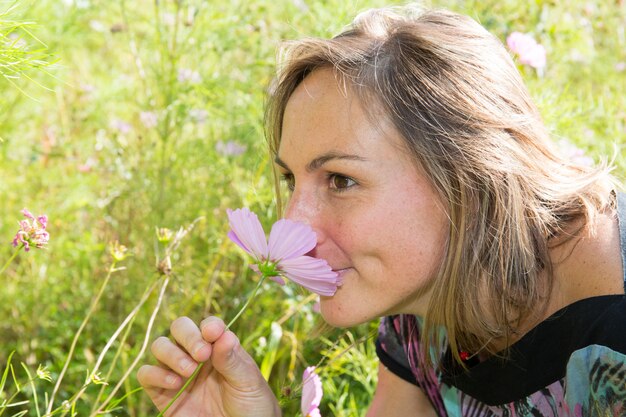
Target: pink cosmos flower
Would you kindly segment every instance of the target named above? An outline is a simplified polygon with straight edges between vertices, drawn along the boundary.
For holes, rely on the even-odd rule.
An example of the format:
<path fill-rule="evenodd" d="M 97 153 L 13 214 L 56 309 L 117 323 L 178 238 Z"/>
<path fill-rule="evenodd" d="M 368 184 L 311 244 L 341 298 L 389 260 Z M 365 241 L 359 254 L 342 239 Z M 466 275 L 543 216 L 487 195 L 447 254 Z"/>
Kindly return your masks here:
<path fill-rule="evenodd" d="M 48 220 L 46 215 L 41 215 L 36 218 L 33 214 L 26 209 L 22 209 L 22 213 L 27 219 L 19 222 L 20 228 L 12 242 L 13 246 L 16 247 L 21 243 L 24 247 L 25 251 L 29 251 L 32 244 L 37 248 L 44 248 L 47 244 L 49 240 L 49 234 L 46 230 Z"/>
<path fill-rule="evenodd" d="M 321 379 L 315 372 L 315 366 L 310 366 L 305 369 L 302 379 L 303 381 L 303 385 L 301 401 L 301 410 L 304 417 L 321 417 L 319 407 L 323 393 Z"/>
<path fill-rule="evenodd" d="M 139 115 L 140 120 L 143 125 L 148 129 L 152 129 L 158 125 L 158 117 L 157 113 L 150 111 L 141 111 Z"/>
<path fill-rule="evenodd" d="M 507 46 L 513 53 L 517 54 L 521 63 L 532 67 L 538 69 L 545 67 L 546 63 L 546 52 L 543 45 L 539 44 L 529 35 L 518 32 L 512 32 L 507 38 Z"/>
<path fill-rule="evenodd" d="M 257 263 L 250 267 L 279 283 L 284 284 L 283 276 L 307 289 L 320 295 L 331 296 L 335 294 L 337 287 L 341 284 L 337 273 L 333 271 L 326 261 L 305 255 L 315 247 L 317 240 L 315 232 L 306 224 L 286 219 L 278 220 L 272 227 L 268 241 L 257 215 L 246 208 L 227 211 L 231 229 L 227 235 L 231 240 L 255 258 Z"/>

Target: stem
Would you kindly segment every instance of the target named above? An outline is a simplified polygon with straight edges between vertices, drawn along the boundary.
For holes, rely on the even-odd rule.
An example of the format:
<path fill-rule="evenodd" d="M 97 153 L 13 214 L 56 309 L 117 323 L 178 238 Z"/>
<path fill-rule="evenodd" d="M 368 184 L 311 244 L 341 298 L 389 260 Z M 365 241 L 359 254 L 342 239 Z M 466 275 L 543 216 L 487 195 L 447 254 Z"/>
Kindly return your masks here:
<path fill-rule="evenodd" d="M 55 396 L 60 386 L 61 382 L 70 363 L 80 335 L 91 317 L 109 281 L 112 274 L 115 270 L 116 261 L 113 261 L 97 295 L 95 296 L 87 313 L 73 339 L 66 361 L 54 387 L 46 413 L 46 414 L 50 414 L 52 410 Z"/>
<path fill-rule="evenodd" d="M 187 388 L 195 379 L 200 372 L 206 362 L 201 362 L 197 367 L 192 374 L 187 380 L 183 386 L 160 413 L 156 417 L 163 417 L 165 413 L 182 394 Z M 257 285 L 240 310 L 230 322 L 226 325 L 225 330 L 229 329 L 241 315 L 248 306 L 253 298 L 254 299 L 259 288 L 260 288 L 266 277 L 264 274 L 262 274 Z"/>
<path fill-rule="evenodd" d="M 226 325 L 225 330 L 228 330 L 241 315 L 243 312 L 248 306 L 253 298 L 255 297 L 258 290 L 264 281 L 266 277 L 265 275 L 261 275 L 261 277 L 257 285 L 242 307 L 232 320 Z"/>
<path fill-rule="evenodd" d="M 8 363 L 8 367 L 11 367 L 11 371 L 17 388 L 16 392 L 11 395 L 11 397 L 3 399 L 0 405 L 0 416 L 10 407 L 14 407 L 20 405 L 28 404 L 29 400 L 24 401 L 15 403 L 11 403 L 18 395 L 22 394 L 21 389 L 15 377 L 12 367 L 10 363 Z M 26 372 L 29 378 L 26 383 L 30 384 L 34 393 L 34 383 L 35 377 L 32 377 L 25 364 L 22 363 L 22 366 Z M 37 414 L 40 415 L 40 413 L 37 406 Z M 12 415 L 16 416 L 17 414 Z"/>
<path fill-rule="evenodd" d="M 124 374 L 118 383 L 113 389 L 107 398 L 98 408 L 95 413 L 92 413 L 92 416 L 96 416 L 102 412 L 111 401 L 124 382 L 134 370 L 141 359 L 147 348 L 150 338 L 151 331 L 158 312 L 159 312 L 170 278 L 168 275 L 166 275 L 161 286 L 155 308 L 151 314 L 145 334 L 145 337 L 139 352 L 131 365 Z"/>
<path fill-rule="evenodd" d="M 38 417 L 40 417 L 41 416 L 38 403 L 38 398 L 37 393 L 34 382 L 34 377 L 31 376 L 30 371 L 29 371 L 27 366 L 22 362 L 21 364 L 27 375 L 29 379 L 28 382 L 31 388 L 34 402 L 34 407 L 36 411 Z"/>
<path fill-rule="evenodd" d="M 149 295 L 151 294 L 158 283 L 156 280 L 144 293 L 144 294 L 139 302 L 127 317 L 125 321 L 120 326 L 113 336 L 112 336 L 100 355 L 93 372 L 95 373 L 99 367 L 106 352 L 110 347 L 113 341 L 117 339 L 120 331 L 124 328 L 126 328 L 125 334 L 123 336 L 120 341 L 120 347 L 116 353 L 112 361 L 108 371 L 104 379 L 105 381 L 109 380 L 118 357 L 127 338 L 129 332 L 132 327 L 131 323 L 135 318 L 139 309 L 146 301 Z M 91 412 L 93 414 L 96 410 L 98 404 L 106 386 L 102 385 L 99 393 L 94 402 Z"/>
<path fill-rule="evenodd" d="M 0 271 L 0 276 L 15 258 L 20 250 L 21 248 L 22 250 L 23 244 L 22 246 L 15 250 L 11 257 L 8 260 L 5 264 Z"/>
<path fill-rule="evenodd" d="M 154 288 L 156 284 L 153 284 L 144 294 L 140 301 L 126 318 L 110 338 L 100 354 L 92 371 L 88 375 L 81 389 L 72 397 L 72 403 L 78 400 L 88 387 L 93 376 L 97 374 L 99 368 L 106 354 L 115 340 L 116 340 L 120 333 L 126 326 L 130 320 L 134 318 L 138 311 Z"/>

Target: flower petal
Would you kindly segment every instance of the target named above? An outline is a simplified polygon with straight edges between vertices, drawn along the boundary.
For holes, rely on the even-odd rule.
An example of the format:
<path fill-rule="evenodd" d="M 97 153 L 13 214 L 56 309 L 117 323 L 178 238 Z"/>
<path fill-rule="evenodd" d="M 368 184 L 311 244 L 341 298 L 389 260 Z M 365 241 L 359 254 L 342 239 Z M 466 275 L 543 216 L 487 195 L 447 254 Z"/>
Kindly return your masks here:
<path fill-rule="evenodd" d="M 37 217 L 37 220 L 40 224 L 43 229 L 46 229 L 47 225 L 48 219 L 46 215 L 41 215 Z"/>
<path fill-rule="evenodd" d="M 546 52 L 544 47 L 536 42 L 536 41 L 532 36 L 518 32 L 512 32 L 507 38 L 507 45 L 511 51 L 518 55 L 520 62 L 538 69 L 545 67 L 546 63 Z"/>
<path fill-rule="evenodd" d="M 20 212 L 24 215 L 24 216 L 31 220 L 35 220 L 35 218 L 34 216 L 30 211 L 25 208 Z"/>
<path fill-rule="evenodd" d="M 319 412 L 318 408 L 320 404 L 323 394 L 321 379 L 315 372 L 315 366 L 310 366 L 305 369 L 302 379 L 303 383 L 301 402 L 301 409 L 303 416 L 319 416 Z"/>
<path fill-rule="evenodd" d="M 282 286 L 285 285 L 285 282 L 283 278 L 279 276 L 272 276 L 274 277 L 269 277 L 269 279 L 277 283 Z"/>
<path fill-rule="evenodd" d="M 315 233 L 309 225 L 287 219 L 280 219 L 272 227 L 269 238 L 269 255 L 272 260 L 277 261 L 286 259 L 290 259 L 304 255 L 312 250 L 318 241 Z"/>
<path fill-rule="evenodd" d="M 235 233 L 231 230 L 230 230 L 227 235 L 229 239 L 240 247 L 245 251 L 250 254 L 253 254 L 251 250 L 242 242 L 239 239 Z"/>
<path fill-rule="evenodd" d="M 321 415 L 319 409 L 320 408 L 316 408 L 310 411 L 309 412 L 306 417 L 321 417 Z"/>
<path fill-rule="evenodd" d="M 320 295 L 327 296 L 331 296 L 335 294 L 337 287 L 341 284 L 337 273 L 332 270 L 325 260 L 320 259 L 307 256 L 303 256 L 293 259 L 286 259 L 279 262 L 278 266 L 284 273 L 287 278 L 309 290 Z"/>
<path fill-rule="evenodd" d="M 256 214 L 252 212 L 247 208 L 233 210 L 227 210 L 231 230 L 228 234 L 229 238 L 247 252 L 259 259 L 265 259 L 268 254 L 267 240 L 261 224 Z"/>

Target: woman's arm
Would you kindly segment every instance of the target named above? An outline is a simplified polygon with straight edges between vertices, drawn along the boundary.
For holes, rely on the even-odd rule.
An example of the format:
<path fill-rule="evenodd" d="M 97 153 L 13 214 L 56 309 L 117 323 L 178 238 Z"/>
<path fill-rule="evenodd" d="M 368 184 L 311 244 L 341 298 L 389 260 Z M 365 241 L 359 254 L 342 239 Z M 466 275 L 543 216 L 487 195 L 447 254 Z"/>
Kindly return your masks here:
<path fill-rule="evenodd" d="M 397 416 L 416 417 L 437 417 L 435 412 L 424 392 L 418 387 L 405 381 L 388 370 L 384 365 L 380 364 L 378 375 L 378 384 L 371 404 L 366 417 L 393 417 Z"/>

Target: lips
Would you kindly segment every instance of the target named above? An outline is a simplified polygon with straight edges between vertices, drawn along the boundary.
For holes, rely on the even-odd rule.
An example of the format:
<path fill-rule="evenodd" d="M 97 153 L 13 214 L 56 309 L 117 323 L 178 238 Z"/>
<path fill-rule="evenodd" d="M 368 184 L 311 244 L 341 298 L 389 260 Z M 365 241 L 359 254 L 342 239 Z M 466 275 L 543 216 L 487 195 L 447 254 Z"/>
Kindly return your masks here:
<path fill-rule="evenodd" d="M 339 288 L 343 283 L 343 278 L 346 273 L 353 268 L 349 267 L 346 267 L 348 268 L 343 268 L 333 269 L 334 272 L 337 273 L 338 278 Z"/>

